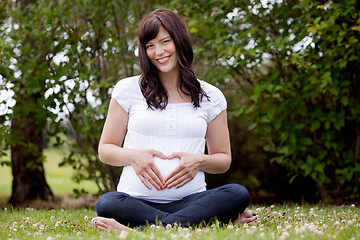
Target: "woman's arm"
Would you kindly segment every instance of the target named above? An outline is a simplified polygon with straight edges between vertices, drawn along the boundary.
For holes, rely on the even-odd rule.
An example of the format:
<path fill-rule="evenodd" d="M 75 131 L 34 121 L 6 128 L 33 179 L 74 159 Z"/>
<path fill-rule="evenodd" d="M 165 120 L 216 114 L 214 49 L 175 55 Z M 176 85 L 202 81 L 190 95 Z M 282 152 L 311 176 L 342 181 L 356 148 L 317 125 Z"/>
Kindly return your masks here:
<path fill-rule="evenodd" d="M 168 158 L 174 158 L 178 157 L 181 160 L 178 166 L 168 176 L 165 181 L 167 187 L 180 187 L 193 179 L 199 170 L 213 174 L 226 172 L 230 166 L 231 160 L 231 155 L 230 140 L 227 121 L 227 113 L 225 109 L 214 119 L 208 124 L 206 136 L 208 149 L 208 154 L 192 154 L 180 152 L 171 154 Z"/>
<path fill-rule="evenodd" d="M 213 174 L 222 173 L 226 172 L 229 168 L 231 163 L 231 154 L 230 139 L 228 127 L 227 116 L 227 112 L 228 111 L 224 110 L 214 119 L 208 125 L 206 136 L 207 141 L 208 155 L 205 155 L 205 159 L 200 166 L 200 170 L 209 173 Z"/>
<path fill-rule="evenodd" d="M 113 99 L 111 99 L 108 112 L 102 133 L 99 143 L 98 150 L 99 158 L 103 163 L 114 166 L 119 166 L 132 165 L 137 175 L 145 186 L 150 189 L 150 185 L 145 181 L 148 180 L 155 188 L 160 189 L 163 185 L 163 179 L 160 172 L 156 166 L 153 159 L 154 156 L 165 158 L 165 157 L 161 152 L 153 150 L 142 150 L 122 148 L 121 146 L 127 130 L 128 118 L 128 114 L 122 107 L 122 106 Z"/>

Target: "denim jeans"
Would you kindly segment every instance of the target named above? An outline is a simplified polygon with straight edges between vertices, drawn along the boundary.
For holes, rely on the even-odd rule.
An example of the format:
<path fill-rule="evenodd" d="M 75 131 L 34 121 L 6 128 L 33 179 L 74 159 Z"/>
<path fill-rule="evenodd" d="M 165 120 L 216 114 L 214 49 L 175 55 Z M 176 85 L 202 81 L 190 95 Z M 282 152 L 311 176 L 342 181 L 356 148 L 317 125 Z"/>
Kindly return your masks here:
<path fill-rule="evenodd" d="M 226 223 L 237 218 L 239 214 L 243 213 L 249 203 L 249 194 L 246 188 L 238 184 L 229 184 L 194 194 L 187 196 L 182 199 L 168 203 L 156 203 L 132 197 L 126 193 L 118 192 L 109 192 L 101 196 L 97 203 L 96 208 L 98 216 L 113 218 L 121 224 L 131 227 L 143 226 L 147 224 L 157 224 L 161 223 L 164 225 L 177 223 L 182 226 L 189 226 L 196 225 L 202 222 L 207 222 L 215 217 L 220 221 Z"/>

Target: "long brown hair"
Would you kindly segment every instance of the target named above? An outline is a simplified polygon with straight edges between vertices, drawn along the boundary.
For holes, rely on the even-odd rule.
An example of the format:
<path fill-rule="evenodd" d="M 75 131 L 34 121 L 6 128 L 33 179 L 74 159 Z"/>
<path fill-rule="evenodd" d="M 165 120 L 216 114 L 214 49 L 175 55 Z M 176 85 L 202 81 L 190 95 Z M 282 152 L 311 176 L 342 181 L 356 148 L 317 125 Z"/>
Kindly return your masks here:
<path fill-rule="evenodd" d="M 197 79 L 192 67 L 193 59 L 193 51 L 190 36 L 183 21 L 177 14 L 170 10 L 166 9 L 158 9 L 151 12 L 143 18 L 138 28 L 139 48 L 140 66 L 141 64 L 142 74 L 140 80 L 140 84 L 141 90 L 149 108 L 161 109 L 161 110 L 165 109 L 168 103 L 168 93 L 159 79 L 158 70 L 147 57 L 145 44 L 155 38 L 159 32 L 160 26 L 163 26 L 169 33 L 174 42 L 177 51 L 180 74 L 180 89 L 182 93 L 191 96 L 191 100 L 195 108 L 200 107 L 200 103 L 204 96 L 209 100 L 208 96 L 201 87 L 200 83 Z"/>

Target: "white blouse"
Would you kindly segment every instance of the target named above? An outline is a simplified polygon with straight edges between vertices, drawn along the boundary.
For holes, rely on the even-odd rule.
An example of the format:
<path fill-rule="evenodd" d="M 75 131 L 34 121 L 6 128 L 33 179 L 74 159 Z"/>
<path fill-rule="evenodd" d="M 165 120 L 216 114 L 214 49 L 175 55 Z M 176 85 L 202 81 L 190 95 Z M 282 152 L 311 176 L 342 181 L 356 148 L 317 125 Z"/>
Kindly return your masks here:
<path fill-rule="evenodd" d="M 124 148 L 145 149 L 152 149 L 157 150 L 168 156 L 174 152 L 184 152 L 198 154 L 204 153 L 205 149 L 205 137 L 208 123 L 224 110 L 226 109 L 227 105 L 225 97 L 219 89 L 212 85 L 203 81 L 199 80 L 202 88 L 210 98 L 209 102 L 205 96 L 200 104 L 200 108 L 194 108 L 193 103 L 168 103 L 166 109 L 162 110 L 157 109 L 153 110 L 149 108 L 141 92 L 139 82 L 140 76 L 134 76 L 119 81 L 115 86 L 112 93 L 112 98 L 118 102 L 129 115 L 127 130 L 123 146 Z M 152 186 L 150 190 L 142 183 L 136 174 L 132 166 L 124 166 L 118 185 L 117 191 L 123 192 L 135 197 L 158 203 L 165 203 L 181 199 L 188 195 L 206 190 L 205 176 L 204 172 L 199 171 L 191 181 L 179 188 L 172 187 L 171 189 L 158 190 Z M 179 163 L 179 158 L 169 159 L 161 159 L 154 156 L 154 160 L 164 179 Z"/>

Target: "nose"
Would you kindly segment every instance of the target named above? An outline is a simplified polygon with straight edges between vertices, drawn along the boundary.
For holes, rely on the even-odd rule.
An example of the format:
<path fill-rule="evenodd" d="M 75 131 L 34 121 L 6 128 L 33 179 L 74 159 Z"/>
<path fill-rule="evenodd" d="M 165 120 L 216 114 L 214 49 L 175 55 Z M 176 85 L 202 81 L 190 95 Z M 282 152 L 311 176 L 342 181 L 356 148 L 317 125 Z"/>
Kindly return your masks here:
<path fill-rule="evenodd" d="M 164 49 L 161 45 L 157 45 L 155 46 L 156 50 L 155 48 L 155 53 L 156 55 L 160 55 L 164 53 Z"/>

